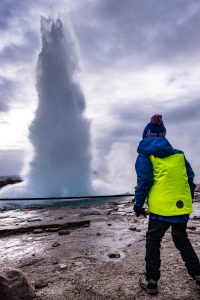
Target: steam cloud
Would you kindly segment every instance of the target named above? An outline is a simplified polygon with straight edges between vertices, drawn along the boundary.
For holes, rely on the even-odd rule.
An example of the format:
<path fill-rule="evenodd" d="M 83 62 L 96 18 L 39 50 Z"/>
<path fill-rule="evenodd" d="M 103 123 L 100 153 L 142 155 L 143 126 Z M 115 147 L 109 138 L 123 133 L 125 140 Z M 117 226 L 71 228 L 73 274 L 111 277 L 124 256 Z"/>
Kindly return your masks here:
<path fill-rule="evenodd" d="M 78 63 L 77 54 L 75 43 L 69 28 L 64 29 L 63 25 L 60 19 L 55 22 L 51 19 L 42 17 L 41 22 L 42 49 L 38 57 L 37 76 L 38 106 L 35 116 L 35 118 L 30 127 L 30 140 L 33 146 L 34 152 L 33 157 L 30 163 L 24 182 L 13 186 L 9 186 L 4 188 L 1 193 L 1 197 L 42 197 L 72 195 L 82 195 L 91 194 L 91 165 L 90 142 L 90 122 L 84 117 L 85 104 L 85 100 L 79 85 L 75 79 L 78 68 Z"/>

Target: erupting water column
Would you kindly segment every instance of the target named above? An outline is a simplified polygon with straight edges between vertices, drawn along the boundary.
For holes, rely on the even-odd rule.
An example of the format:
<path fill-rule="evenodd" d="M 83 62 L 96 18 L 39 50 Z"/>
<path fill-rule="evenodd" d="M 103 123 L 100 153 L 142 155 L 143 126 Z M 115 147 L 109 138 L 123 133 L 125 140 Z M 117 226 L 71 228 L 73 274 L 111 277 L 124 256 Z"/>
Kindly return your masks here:
<path fill-rule="evenodd" d="M 26 187 L 37 195 L 45 197 L 52 196 L 75 195 L 85 195 L 91 193 L 91 167 L 90 144 L 90 122 L 84 117 L 85 104 L 85 100 L 81 90 L 75 79 L 76 72 L 78 67 L 77 62 L 76 47 L 69 31 L 66 35 L 64 28 L 59 18 L 55 23 L 49 18 L 42 17 L 41 22 L 42 49 L 38 59 L 37 74 L 37 86 L 39 102 L 35 117 L 30 127 L 30 141 L 32 142 L 34 150 L 34 155 L 30 164 L 26 180 Z"/>

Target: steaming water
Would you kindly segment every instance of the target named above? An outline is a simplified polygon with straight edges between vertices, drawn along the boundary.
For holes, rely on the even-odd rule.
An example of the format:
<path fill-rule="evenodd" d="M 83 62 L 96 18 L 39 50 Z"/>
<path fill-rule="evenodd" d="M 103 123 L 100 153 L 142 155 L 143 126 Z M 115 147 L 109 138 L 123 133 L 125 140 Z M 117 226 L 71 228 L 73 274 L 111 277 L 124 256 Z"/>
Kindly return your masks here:
<path fill-rule="evenodd" d="M 60 19 L 55 22 L 50 19 L 42 18 L 41 21 L 42 49 L 38 57 L 37 76 L 38 106 L 36 113 L 35 118 L 30 127 L 30 140 L 34 149 L 34 154 L 29 166 L 25 180 L 22 184 L 6 187 L 1 192 L 0 197 L 42 197 L 72 195 L 80 195 L 91 194 L 91 166 L 90 143 L 90 122 L 84 117 L 85 104 L 85 100 L 79 85 L 75 78 L 78 68 L 77 53 L 74 40 L 69 29 L 64 29 L 63 25 Z"/>

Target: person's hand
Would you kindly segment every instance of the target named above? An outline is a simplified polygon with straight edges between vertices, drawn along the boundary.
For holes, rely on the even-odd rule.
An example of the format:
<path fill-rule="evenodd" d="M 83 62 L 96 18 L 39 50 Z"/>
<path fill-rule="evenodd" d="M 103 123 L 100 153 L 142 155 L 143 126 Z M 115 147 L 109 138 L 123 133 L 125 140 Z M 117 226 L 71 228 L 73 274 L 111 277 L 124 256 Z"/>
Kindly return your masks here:
<path fill-rule="evenodd" d="M 134 212 L 135 212 L 137 217 L 140 217 L 138 216 L 143 215 L 146 219 L 146 212 L 144 208 L 140 207 L 138 207 L 135 203 L 134 208 Z"/>

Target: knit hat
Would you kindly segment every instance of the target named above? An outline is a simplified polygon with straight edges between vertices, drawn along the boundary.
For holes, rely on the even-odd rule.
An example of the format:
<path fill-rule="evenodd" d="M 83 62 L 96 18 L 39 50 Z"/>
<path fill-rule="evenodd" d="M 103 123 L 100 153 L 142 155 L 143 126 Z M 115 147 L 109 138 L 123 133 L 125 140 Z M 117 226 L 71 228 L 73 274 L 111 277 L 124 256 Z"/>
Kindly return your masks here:
<path fill-rule="evenodd" d="M 144 138 L 153 137 L 165 137 L 166 133 L 166 129 L 163 122 L 162 117 L 162 115 L 158 114 L 156 114 L 151 117 L 151 122 L 147 124 L 147 125 L 144 130 L 143 133 L 142 137 Z"/>

